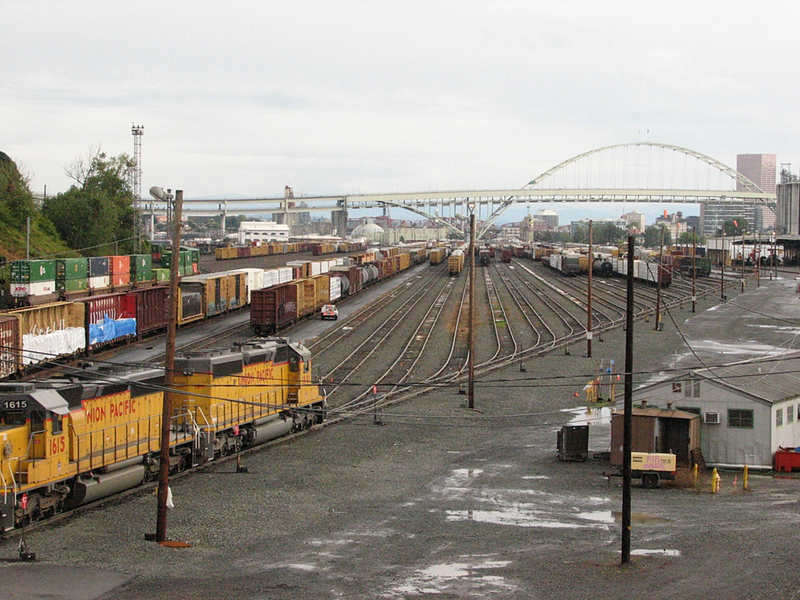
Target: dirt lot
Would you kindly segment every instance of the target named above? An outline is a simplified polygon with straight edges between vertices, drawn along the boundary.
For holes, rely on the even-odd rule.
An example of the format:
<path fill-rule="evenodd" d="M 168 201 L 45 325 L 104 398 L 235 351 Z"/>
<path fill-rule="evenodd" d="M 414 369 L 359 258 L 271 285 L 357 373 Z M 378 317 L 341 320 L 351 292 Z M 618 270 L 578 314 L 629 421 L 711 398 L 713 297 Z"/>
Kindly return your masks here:
<path fill-rule="evenodd" d="M 190 548 L 162 548 L 142 538 L 155 529 L 156 496 L 150 491 L 84 515 L 64 525 L 30 535 L 27 542 L 45 565 L 65 565 L 80 575 L 86 568 L 130 575 L 131 581 L 103 597 L 119 599 L 300 599 L 453 598 L 540 599 L 668 598 L 787 599 L 800 597 L 798 578 L 798 479 L 751 474 L 749 492 L 742 489 L 742 473 L 723 473 L 721 494 L 712 494 L 705 480 L 696 490 L 689 481 L 652 490 L 633 488 L 632 564 L 620 566 L 620 480 L 609 481 L 601 474 L 610 468 L 607 462 L 562 463 L 555 458 L 556 430 L 583 412 L 573 394 L 602 357 L 624 365 L 624 332 L 618 331 L 594 344 L 594 359 L 583 358 L 581 348 L 528 362 L 526 372 L 511 368 L 476 386 L 476 413 L 465 410 L 463 396 L 449 389 L 385 411 L 378 427 L 372 415 L 322 430 L 300 440 L 247 457 L 248 473 L 237 474 L 229 462 L 172 482 L 176 507 L 169 514 L 168 532 L 173 539 L 191 543 Z M 643 323 L 634 328 L 636 340 L 634 371 L 653 372 L 680 351 L 680 338 L 669 325 L 660 333 Z M 593 450 L 602 450 L 607 441 L 599 424 L 592 438 Z M 0 546 L 1 556 L 13 556 L 14 546 Z M 92 570 L 86 577 L 103 577 Z"/>

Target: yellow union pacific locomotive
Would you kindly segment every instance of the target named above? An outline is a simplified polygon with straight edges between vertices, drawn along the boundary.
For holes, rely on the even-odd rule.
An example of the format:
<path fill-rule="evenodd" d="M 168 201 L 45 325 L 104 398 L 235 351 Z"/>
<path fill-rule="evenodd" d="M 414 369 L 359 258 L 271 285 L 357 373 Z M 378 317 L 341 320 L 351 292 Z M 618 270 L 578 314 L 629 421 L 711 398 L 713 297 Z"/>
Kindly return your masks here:
<path fill-rule="evenodd" d="M 165 387 L 163 369 L 137 370 L 106 369 L 81 372 L 70 378 L 31 383 L 0 383 L 0 532 L 144 483 L 158 474 L 160 454 L 160 431 Z M 323 421 L 326 401 L 319 387 L 312 382 L 310 350 L 283 338 L 255 338 L 232 349 L 214 350 L 190 353 L 176 358 L 172 404 L 170 459 L 172 471 L 182 470 Z"/>

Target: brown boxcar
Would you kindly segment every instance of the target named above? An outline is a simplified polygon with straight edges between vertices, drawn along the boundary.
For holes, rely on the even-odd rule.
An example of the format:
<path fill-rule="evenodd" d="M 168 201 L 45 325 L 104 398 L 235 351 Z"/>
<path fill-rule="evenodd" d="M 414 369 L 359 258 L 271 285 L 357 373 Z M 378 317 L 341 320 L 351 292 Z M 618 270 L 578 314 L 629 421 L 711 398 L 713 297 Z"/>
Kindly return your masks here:
<path fill-rule="evenodd" d="M 137 322 L 137 333 L 140 335 L 166 328 L 168 316 L 168 308 L 167 303 L 169 296 L 169 289 L 165 286 L 151 286 L 153 287 L 133 289 L 126 295 L 135 301 L 135 311 Z"/>
<path fill-rule="evenodd" d="M 268 335 L 291 324 L 298 319 L 298 305 L 302 300 L 302 286 L 297 282 L 292 282 L 251 292 L 251 302 L 250 323 L 257 335 Z"/>
<path fill-rule="evenodd" d="M 0 316 L 0 378 L 5 378 L 14 374 L 21 369 L 22 364 L 20 351 L 21 343 L 19 329 L 19 321 L 14 316 Z"/>

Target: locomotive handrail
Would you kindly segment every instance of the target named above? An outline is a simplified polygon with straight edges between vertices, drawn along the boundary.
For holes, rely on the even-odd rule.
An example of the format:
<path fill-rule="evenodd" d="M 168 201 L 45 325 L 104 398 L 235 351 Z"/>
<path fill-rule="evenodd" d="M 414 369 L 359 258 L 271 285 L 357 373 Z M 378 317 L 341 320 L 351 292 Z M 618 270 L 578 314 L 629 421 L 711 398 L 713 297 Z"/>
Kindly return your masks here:
<path fill-rule="evenodd" d="M 16 505 L 16 496 L 17 486 L 12 467 L 11 466 L 11 458 L 7 459 L 9 471 L 11 477 L 12 487 L 14 495 L 14 502 Z M 4 490 L 3 497 L 3 501 L 5 504 L 8 493 L 8 485 L 4 476 L 0 468 L 0 477 L 2 480 Z"/>

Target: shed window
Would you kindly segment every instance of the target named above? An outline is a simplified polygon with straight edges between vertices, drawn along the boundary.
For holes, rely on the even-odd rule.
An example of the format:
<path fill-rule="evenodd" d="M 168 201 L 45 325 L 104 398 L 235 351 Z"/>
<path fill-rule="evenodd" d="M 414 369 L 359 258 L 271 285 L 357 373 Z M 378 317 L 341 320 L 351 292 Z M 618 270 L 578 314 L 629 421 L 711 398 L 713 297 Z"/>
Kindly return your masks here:
<path fill-rule="evenodd" d="M 775 420 L 776 426 L 782 426 L 783 424 L 783 409 L 779 407 L 776 411 L 775 416 Z"/>
<path fill-rule="evenodd" d="M 754 417 L 753 410 L 747 409 L 728 409 L 728 428 L 745 428 L 752 429 Z"/>
<path fill-rule="evenodd" d="M 685 386 L 683 386 L 684 396 L 687 397 L 692 397 L 696 398 L 700 397 L 700 381 L 687 381 Z"/>
<path fill-rule="evenodd" d="M 677 393 L 683 392 L 682 391 L 682 382 L 673 382 L 672 385 L 672 392 Z"/>
<path fill-rule="evenodd" d="M 703 413 L 699 407 L 680 407 L 679 410 L 690 413 L 700 415 Z"/>
<path fill-rule="evenodd" d="M 794 421 L 794 406 L 788 406 L 786 410 L 787 423 L 793 423 Z"/>

